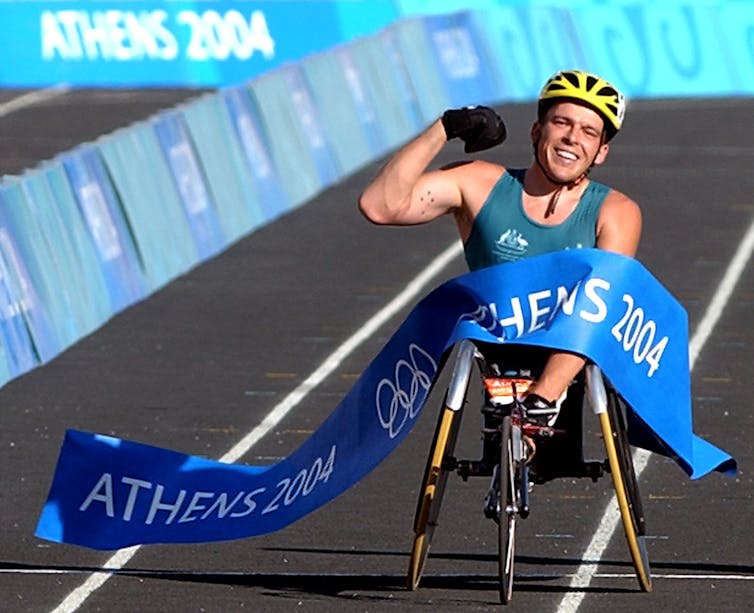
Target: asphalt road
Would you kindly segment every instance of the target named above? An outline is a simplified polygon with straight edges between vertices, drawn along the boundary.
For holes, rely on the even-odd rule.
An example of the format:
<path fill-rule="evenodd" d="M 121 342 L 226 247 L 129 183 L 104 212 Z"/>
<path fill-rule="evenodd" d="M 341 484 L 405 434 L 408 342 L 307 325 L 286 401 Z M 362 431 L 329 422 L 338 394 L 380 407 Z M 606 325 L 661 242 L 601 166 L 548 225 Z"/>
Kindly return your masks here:
<path fill-rule="evenodd" d="M 485 482 L 451 479 L 422 587 L 414 593 L 403 589 L 414 509 L 439 398 L 425 411 L 409 438 L 373 473 L 332 503 L 280 532 L 257 538 L 211 544 L 142 547 L 122 566 L 107 553 L 47 543 L 32 536 L 46 494 L 65 428 L 100 432 L 218 459 L 454 240 L 451 221 L 404 229 L 371 227 L 356 211 L 357 195 L 379 166 L 376 162 L 116 317 L 50 363 L 0 388 L 0 609 L 7 611 L 52 611 L 60 604 L 79 611 L 382 611 L 477 611 L 497 608 L 496 528 L 480 511 Z M 583 558 L 612 492 L 609 481 L 559 480 L 534 489 L 532 516 L 520 524 L 513 610 L 635 611 L 642 607 L 668 611 L 747 610 L 754 594 L 752 473 L 754 420 L 748 387 L 754 329 L 754 270 L 747 264 L 712 334 L 701 349 L 692 374 L 696 432 L 735 455 L 741 468 L 735 478 L 715 474 L 692 482 L 669 460 L 654 456 L 639 478 L 649 531 L 648 549 L 655 579 L 652 594 L 639 593 L 622 534 L 610 539 L 599 560 Z M 639 257 L 688 310 L 692 338 L 754 216 L 754 99 L 633 101 L 624 130 L 596 178 L 627 192 L 643 206 L 645 228 Z M 0 114 L 0 172 L 14 173 L 198 93 L 188 91 L 70 91 Z M 287 456 L 325 418 L 403 318 L 405 309 L 361 345 L 241 460 L 255 465 Z M 486 156 L 512 166 L 527 163 L 531 105 L 500 106 L 509 128 L 509 142 Z M 474 456 L 478 443 L 478 418 L 467 412 L 460 447 Z M 432 281 L 432 286 L 465 270 L 459 257 Z M 596 572 L 588 586 L 573 586 L 574 576 L 586 568 Z M 449 146 L 441 161 L 462 157 L 461 148 Z M 24 93 L 0 91 L 0 105 Z"/>

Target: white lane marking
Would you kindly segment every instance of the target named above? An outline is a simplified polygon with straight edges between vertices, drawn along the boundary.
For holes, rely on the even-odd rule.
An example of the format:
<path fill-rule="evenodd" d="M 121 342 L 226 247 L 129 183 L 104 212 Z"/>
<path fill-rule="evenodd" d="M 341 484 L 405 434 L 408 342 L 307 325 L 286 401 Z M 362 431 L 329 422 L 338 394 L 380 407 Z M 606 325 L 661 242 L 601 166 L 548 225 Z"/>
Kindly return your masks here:
<path fill-rule="evenodd" d="M 748 229 L 727 269 L 725 274 L 691 340 L 689 351 L 690 366 L 692 370 L 705 344 L 719 320 L 734 290 L 736 285 L 747 265 L 754 250 L 754 222 L 752 222 Z"/>
<path fill-rule="evenodd" d="M 719 320 L 754 250 L 754 220 L 753 220 L 738 247 L 729 265 L 689 343 L 689 356 L 690 370 L 693 371 L 694 366 L 702 350 Z M 606 549 L 620 521 L 620 517 L 616 509 L 618 503 L 614 494 L 607 504 L 597 529 L 581 559 L 600 560 Z M 578 569 L 569 586 L 572 590 L 578 590 L 588 587 L 592 579 L 596 574 L 597 564 L 586 565 L 582 564 Z M 586 595 L 586 591 L 571 591 L 564 596 L 557 609 L 558 613 L 571 613 L 577 610 Z M 635 472 L 637 479 L 647 466 L 651 453 L 637 448 L 634 453 Z"/>
<path fill-rule="evenodd" d="M 0 118 L 20 109 L 42 103 L 59 96 L 65 94 L 71 90 L 71 86 L 66 84 L 62 84 L 39 90 L 32 91 L 0 104 Z"/>
<path fill-rule="evenodd" d="M 233 462 L 243 456 L 255 444 L 272 429 L 319 384 L 336 369 L 356 349 L 367 340 L 383 325 L 405 307 L 414 301 L 419 292 L 455 258 L 463 251 L 460 242 L 455 242 L 440 254 L 394 298 L 339 347 L 304 381 L 276 406 L 272 410 L 263 421 L 219 459 L 223 462 Z M 118 570 L 127 564 L 140 548 L 140 545 L 119 550 L 103 564 L 103 571 L 92 574 L 82 585 L 70 592 L 60 604 L 54 609 L 52 613 L 70 613 L 77 610 L 82 604 Z"/>
<path fill-rule="evenodd" d="M 680 574 L 676 573 L 654 574 L 653 572 L 652 578 L 666 580 L 704 580 L 711 581 L 715 580 L 728 581 L 754 581 L 754 575 L 748 574 L 698 574 L 690 573 Z M 596 573 L 595 578 L 607 578 L 611 579 L 616 578 L 621 579 L 625 578 L 631 580 L 632 582 L 636 580 L 636 573 Z"/>

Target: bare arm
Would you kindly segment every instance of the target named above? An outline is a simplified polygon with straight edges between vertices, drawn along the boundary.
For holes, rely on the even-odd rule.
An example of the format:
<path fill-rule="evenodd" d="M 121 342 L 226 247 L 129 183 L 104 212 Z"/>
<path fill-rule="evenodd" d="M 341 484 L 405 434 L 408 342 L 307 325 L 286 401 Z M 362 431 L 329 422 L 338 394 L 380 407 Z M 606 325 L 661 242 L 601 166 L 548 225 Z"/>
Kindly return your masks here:
<path fill-rule="evenodd" d="M 612 190 L 602 205 L 597 224 L 597 248 L 634 257 L 637 251 L 640 238 L 642 224 L 641 213 L 638 204 L 620 192 Z M 537 393 L 547 400 L 552 401 L 558 398 L 585 364 L 586 360 L 578 355 L 560 351 L 553 351 L 540 377 L 529 390 Z"/>
<path fill-rule="evenodd" d="M 465 174 L 449 168 L 427 172 L 427 168 L 449 139 L 459 138 L 465 143 L 465 153 L 478 152 L 500 144 L 506 139 L 506 129 L 502 120 L 490 107 L 479 106 L 447 111 L 421 134 L 403 147 L 394 155 L 362 193 L 359 202 L 360 210 L 371 221 L 378 224 L 410 225 L 428 222 L 446 213 L 459 211 L 464 203 L 463 183 L 468 184 Z"/>
<path fill-rule="evenodd" d="M 612 190 L 603 205 L 598 218 L 597 243 L 598 248 L 634 257 L 638 249 L 641 234 L 642 224 L 641 212 L 638 204 L 620 192 Z"/>
<path fill-rule="evenodd" d="M 440 216 L 461 205 L 461 190 L 450 175 L 441 171 L 424 172 L 448 140 L 442 122 L 438 119 L 426 130 L 399 150 L 380 171 L 370 184 L 366 187 L 359 200 L 360 211 L 373 223 L 403 225 L 424 223 Z"/>

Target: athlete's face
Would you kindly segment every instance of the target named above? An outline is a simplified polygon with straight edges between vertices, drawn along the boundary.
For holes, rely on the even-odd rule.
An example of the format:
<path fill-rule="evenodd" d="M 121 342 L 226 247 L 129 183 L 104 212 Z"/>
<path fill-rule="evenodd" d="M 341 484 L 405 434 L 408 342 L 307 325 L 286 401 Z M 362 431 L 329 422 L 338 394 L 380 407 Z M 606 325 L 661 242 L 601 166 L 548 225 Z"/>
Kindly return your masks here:
<path fill-rule="evenodd" d="M 545 167 L 552 178 L 562 182 L 569 182 L 578 179 L 594 164 L 601 164 L 607 155 L 609 146 L 603 142 L 603 120 L 597 112 L 580 104 L 564 101 L 552 105 L 542 120 L 533 124 L 531 137 L 538 154 L 540 163 Z"/>

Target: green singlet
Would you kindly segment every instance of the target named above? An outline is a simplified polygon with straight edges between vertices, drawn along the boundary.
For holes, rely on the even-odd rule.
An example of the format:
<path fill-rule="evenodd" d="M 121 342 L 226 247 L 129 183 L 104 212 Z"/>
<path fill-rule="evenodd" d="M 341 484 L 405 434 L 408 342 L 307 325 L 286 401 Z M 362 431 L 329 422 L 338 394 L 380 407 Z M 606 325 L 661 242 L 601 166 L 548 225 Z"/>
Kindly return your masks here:
<path fill-rule="evenodd" d="M 523 185 L 525 169 L 508 169 L 494 186 L 486 201 L 473 222 L 471 233 L 464 246 L 466 260 L 470 270 L 475 270 L 506 262 L 571 248 L 596 247 L 596 225 L 600 207 L 611 188 L 594 181 L 590 182 L 576 207 L 566 220 L 557 225 L 546 225 L 531 220 L 523 209 Z"/>

